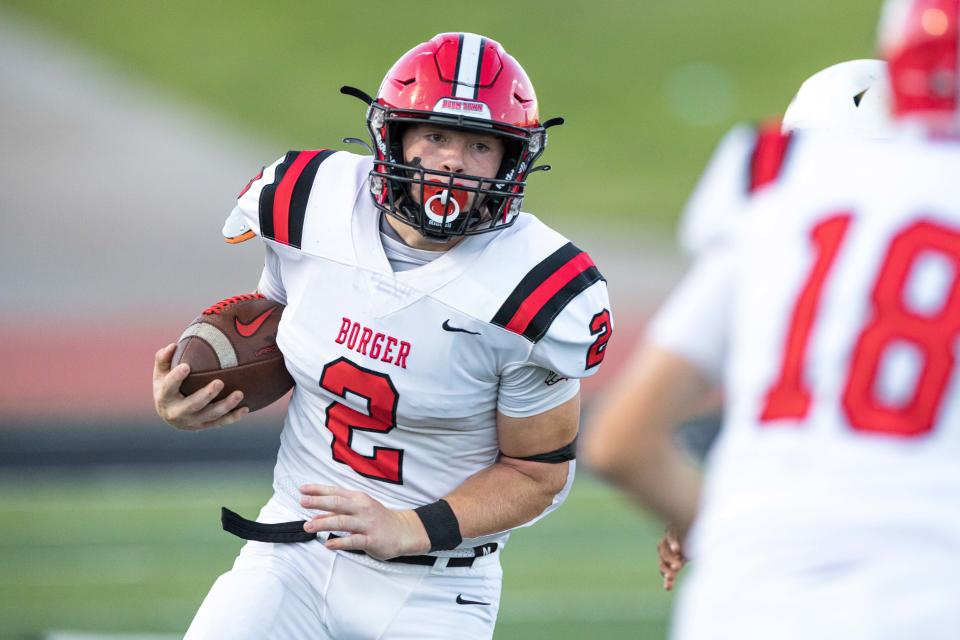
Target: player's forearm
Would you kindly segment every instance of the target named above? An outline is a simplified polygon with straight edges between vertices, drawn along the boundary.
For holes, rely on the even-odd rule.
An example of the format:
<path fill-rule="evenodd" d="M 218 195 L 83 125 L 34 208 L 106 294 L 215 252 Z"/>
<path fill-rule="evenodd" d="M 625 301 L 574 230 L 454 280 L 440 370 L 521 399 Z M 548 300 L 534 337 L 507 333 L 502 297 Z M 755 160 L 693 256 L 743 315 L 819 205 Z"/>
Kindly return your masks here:
<path fill-rule="evenodd" d="M 696 369 L 682 358 L 652 345 L 644 345 L 635 356 L 632 365 L 595 411 L 582 452 L 587 463 L 592 469 L 625 490 L 631 498 L 679 528 L 686 530 L 693 518 L 699 496 L 700 473 L 673 440 L 674 428 L 703 397 L 709 385 Z"/>
<path fill-rule="evenodd" d="M 639 464 L 635 473 L 619 477 L 616 481 L 636 503 L 644 507 L 648 508 L 677 531 L 681 538 L 685 537 L 695 517 L 698 507 L 702 481 L 701 472 L 688 457 L 671 442 L 667 441 L 661 445 L 657 454 Z"/>
<path fill-rule="evenodd" d="M 622 489 L 637 504 L 650 510 L 685 535 L 695 515 L 700 495 L 701 474 L 698 468 L 673 439 L 673 432 L 668 425 L 674 420 L 665 420 L 663 425 L 654 426 L 649 415 L 643 423 L 622 422 L 623 429 L 610 429 L 605 440 L 589 439 L 583 453 L 591 469 Z M 627 426 L 633 436 L 620 439 L 616 436 L 628 433 Z M 611 421 L 601 427 L 618 426 Z"/>
<path fill-rule="evenodd" d="M 567 479 L 569 463 L 552 464 L 525 461 L 502 457 L 500 461 L 471 477 L 445 498 L 457 516 L 463 538 L 472 538 L 491 534 L 517 527 L 537 517 L 550 506 L 554 498 L 563 488 Z"/>

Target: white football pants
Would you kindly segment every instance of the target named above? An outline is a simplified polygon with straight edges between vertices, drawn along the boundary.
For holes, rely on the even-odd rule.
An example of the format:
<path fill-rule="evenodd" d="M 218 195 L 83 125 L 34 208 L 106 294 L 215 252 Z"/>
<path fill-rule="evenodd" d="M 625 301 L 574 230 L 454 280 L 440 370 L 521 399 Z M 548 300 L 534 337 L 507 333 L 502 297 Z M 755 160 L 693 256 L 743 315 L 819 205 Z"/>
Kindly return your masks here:
<path fill-rule="evenodd" d="M 476 559 L 472 567 L 439 568 L 399 563 L 381 562 L 364 555 L 330 551 L 319 540 L 305 543 L 268 543 L 249 541 L 242 549 L 232 569 L 219 577 L 206 597 L 184 638 L 188 640 L 224 639 L 333 640 L 492 638 L 499 607 L 502 574 L 498 553 Z M 300 518 L 271 502 L 260 512 L 259 522 L 283 522 Z"/>

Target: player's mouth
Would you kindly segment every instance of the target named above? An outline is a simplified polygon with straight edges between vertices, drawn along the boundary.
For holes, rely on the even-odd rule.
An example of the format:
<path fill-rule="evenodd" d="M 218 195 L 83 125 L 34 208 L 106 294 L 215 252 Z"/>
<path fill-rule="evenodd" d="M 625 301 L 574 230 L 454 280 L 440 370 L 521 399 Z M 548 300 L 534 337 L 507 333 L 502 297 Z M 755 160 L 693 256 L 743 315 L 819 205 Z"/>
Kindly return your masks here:
<path fill-rule="evenodd" d="M 459 189 L 449 189 L 450 185 L 431 182 L 423 185 L 423 209 L 430 220 L 437 224 L 448 224 L 456 220 L 462 211 L 466 210 L 469 203 L 469 193 Z"/>

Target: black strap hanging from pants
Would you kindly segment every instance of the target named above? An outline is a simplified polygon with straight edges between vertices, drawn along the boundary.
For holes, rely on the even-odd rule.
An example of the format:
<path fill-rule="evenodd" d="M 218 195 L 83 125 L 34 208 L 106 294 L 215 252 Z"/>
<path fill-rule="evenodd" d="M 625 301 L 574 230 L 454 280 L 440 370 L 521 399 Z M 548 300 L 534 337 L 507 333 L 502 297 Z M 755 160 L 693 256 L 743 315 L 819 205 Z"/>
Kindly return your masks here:
<path fill-rule="evenodd" d="M 285 543 L 306 542 L 317 539 L 316 533 L 306 532 L 303 527 L 306 521 L 295 521 L 271 524 L 261 523 L 245 519 L 238 514 L 222 506 L 221 511 L 221 522 L 224 530 L 242 539 L 275 543 Z"/>
<path fill-rule="evenodd" d="M 242 539 L 273 543 L 291 543 L 308 542 L 319 539 L 317 534 L 304 531 L 305 520 L 269 524 L 248 520 L 225 507 L 221 507 L 221 522 L 224 530 Z M 447 557 L 447 567 L 471 567 L 477 558 L 494 553 L 498 548 L 498 543 L 490 543 L 472 548 L 474 557 Z M 400 556 L 385 561 L 428 566 L 432 566 L 444 558 L 430 555 Z M 366 555 L 362 550 L 344 550 L 350 553 Z M 328 539 L 340 537 L 330 533 Z"/>

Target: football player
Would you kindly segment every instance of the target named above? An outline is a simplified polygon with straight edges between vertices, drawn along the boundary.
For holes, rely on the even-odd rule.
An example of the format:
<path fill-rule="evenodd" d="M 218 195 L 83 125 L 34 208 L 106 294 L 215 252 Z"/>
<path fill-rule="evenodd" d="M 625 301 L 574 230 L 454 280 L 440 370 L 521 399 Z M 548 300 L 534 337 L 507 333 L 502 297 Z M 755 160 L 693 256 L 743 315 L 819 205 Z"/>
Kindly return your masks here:
<path fill-rule="evenodd" d="M 780 126 L 783 132 L 798 130 L 827 132 L 837 136 L 854 136 L 879 140 L 891 138 L 893 133 L 889 108 L 889 92 L 886 61 L 862 59 L 842 62 L 823 69 L 804 81 L 785 111 Z M 716 186 L 706 186 L 701 189 L 708 197 L 695 198 L 685 210 L 681 220 L 679 234 L 680 244 L 692 258 L 722 237 L 726 228 L 734 223 L 744 208 L 743 199 L 749 198 L 749 191 L 740 197 L 727 199 L 729 210 L 722 210 L 714 198 Z M 657 548 L 660 558 L 660 571 L 664 578 L 664 588 L 670 590 L 685 562 L 679 538 L 674 530 L 668 529 Z M 754 131 L 742 127 L 731 138 L 756 135 Z M 660 311 L 660 324 L 671 325 L 668 312 Z M 707 404 L 718 408 L 716 397 L 706 399 Z M 725 185 L 729 177 L 724 175 L 721 183 Z"/>
<path fill-rule="evenodd" d="M 960 187 L 953 177 L 960 171 L 958 36 L 960 5 L 956 0 L 890 0 L 881 23 L 881 49 L 889 64 L 895 136 L 885 141 L 803 132 L 764 131 L 738 145 L 728 140 L 698 188 L 713 188 L 715 205 L 743 207 L 739 219 L 701 255 L 651 327 L 648 342 L 592 423 L 584 456 L 645 505 L 676 526 L 695 562 L 677 604 L 672 634 L 677 638 L 955 638 L 960 636 L 960 509 L 960 478 L 955 461 L 960 453 L 960 379 L 956 370 L 960 310 Z M 707 463 L 705 483 L 673 445 L 670 435 L 677 416 L 716 381 L 722 381 L 726 397 L 724 426 Z"/>
<path fill-rule="evenodd" d="M 364 100 L 373 156 L 330 150 L 291 151 L 266 168 L 243 191 L 223 230 L 229 243 L 260 236 L 267 254 L 258 291 L 285 306 L 277 341 L 296 384 L 285 421 L 274 479 L 274 494 L 254 522 L 225 510 L 223 527 L 248 541 L 231 569 L 216 581 L 187 633 L 187 638 L 489 638 L 493 634 L 501 591 L 500 552 L 513 529 L 529 525 L 560 504 L 571 487 L 579 416 L 579 379 L 597 372 L 613 328 L 605 281 L 589 256 L 530 214 L 521 212 L 526 180 L 547 145 L 547 129 L 561 120 L 541 121 L 535 91 L 522 67 L 494 40 L 470 33 L 445 33 L 415 47 L 392 65 L 374 98 L 346 86 L 342 91 Z M 245 414 L 237 395 L 209 404 L 222 385 L 215 383 L 187 398 L 178 392 L 186 367 L 170 368 L 172 344 L 156 355 L 155 398 L 159 414 L 176 427 L 198 428 L 235 421 Z"/>

